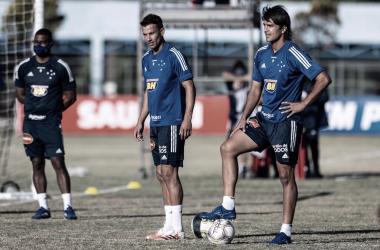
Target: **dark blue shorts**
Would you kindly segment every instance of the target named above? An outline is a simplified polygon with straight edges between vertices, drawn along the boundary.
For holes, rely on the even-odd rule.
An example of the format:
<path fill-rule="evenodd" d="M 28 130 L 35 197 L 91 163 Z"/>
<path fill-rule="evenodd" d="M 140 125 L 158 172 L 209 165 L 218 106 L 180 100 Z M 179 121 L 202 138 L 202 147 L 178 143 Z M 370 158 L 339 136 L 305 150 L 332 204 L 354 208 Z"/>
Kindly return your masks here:
<path fill-rule="evenodd" d="M 32 122 L 24 121 L 23 126 L 23 141 L 26 154 L 29 157 L 43 157 L 47 158 L 54 157 L 63 157 L 65 153 L 64 152 L 63 138 L 61 125 L 60 121 L 46 122 L 47 123 Z"/>
<path fill-rule="evenodd" d="M 278 123 L 272 123 L 267 121 L 259 114 L 256 116 L 250 118 L 246 126 L 246 133 L 259 147 L 258 151 L 262 151 L 270 146 L 272 146 L 275 152 L 276 160 L 280 163 L 289 165 L 293 165 L 297 164 L 299 149 L 300 144 L 303 125 L 297 122 L 295 118 L 292 117 L 282 122 Z"/>
<path fill-rule="evenodd" d="M 171 126 L 166 126 L 150 127 L 150 140 L 151 148 L 154 164 L 156 166 L 163 164 L 168 165 L 175 167 L 183 167 L 184 154 L 184 150 L 185 140 L 181 140 L 179 133 L 180 129 L 180 125 L 175 125 Z"/>

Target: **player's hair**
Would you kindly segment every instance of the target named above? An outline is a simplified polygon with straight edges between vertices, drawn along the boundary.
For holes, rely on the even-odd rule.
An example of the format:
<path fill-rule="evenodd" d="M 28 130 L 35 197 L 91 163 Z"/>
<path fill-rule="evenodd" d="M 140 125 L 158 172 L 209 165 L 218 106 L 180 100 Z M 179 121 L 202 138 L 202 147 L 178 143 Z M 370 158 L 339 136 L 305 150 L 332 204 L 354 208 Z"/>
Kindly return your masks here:
<path fill-rule="evenodd" d="M 284 35 L 285 39 L 291 41 L 293 36 L 293 33 L 291 29 L 291 20 L 289 15 L 285 9 L 283 5 L 277 5 L 272 7 L 268 5 L 263 8 L 262 17 L 262 21 L 267 21 L 269 22 L 271 18 L 275 24 L 280 26 L 281 29 L 284 25 L 285 27 L 286 25 L 287 29 Z"/>
<path fill-rule="evenodd" d="M 162 27 L 163 29 L 163 24 L 162 20 L 158 15 L 152 14 L 148 14 L 148 15 L 144 17 L 142 21 L 140 23 L 141 26 L 146 27 L 148 25 L 152 24 L 156 24 L 156 25 L 159 31 Z"/>
<path fill-rule="evenodd" d="M 50 42 L 54 41 L 53 40 L 52 32 L 49 29 L 43 28 L 39 30 L 38 30 L 35 35 L 44 35 L 48 36 Z"/>

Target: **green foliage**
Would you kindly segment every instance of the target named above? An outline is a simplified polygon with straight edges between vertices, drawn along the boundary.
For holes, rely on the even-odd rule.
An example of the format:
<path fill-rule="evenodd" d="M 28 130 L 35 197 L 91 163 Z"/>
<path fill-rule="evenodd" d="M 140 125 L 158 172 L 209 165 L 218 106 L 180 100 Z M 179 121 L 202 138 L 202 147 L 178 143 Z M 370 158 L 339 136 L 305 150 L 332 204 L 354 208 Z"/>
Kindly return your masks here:
<path fill-rule="evenodd" d="M 338 3 L 333 1 L 322 1 L 315 0 L 311 1 L 312 9 L 308 12 L 301 12 L 296 15 L 294 25 L 294 30 L 296 35 L 296 39 L 298 43 L 312 43 L 320 45 L 324 45 L 331 44 L 335 42 L 335 37 L 340 21 L 337 14 L 338 10 Z"/>

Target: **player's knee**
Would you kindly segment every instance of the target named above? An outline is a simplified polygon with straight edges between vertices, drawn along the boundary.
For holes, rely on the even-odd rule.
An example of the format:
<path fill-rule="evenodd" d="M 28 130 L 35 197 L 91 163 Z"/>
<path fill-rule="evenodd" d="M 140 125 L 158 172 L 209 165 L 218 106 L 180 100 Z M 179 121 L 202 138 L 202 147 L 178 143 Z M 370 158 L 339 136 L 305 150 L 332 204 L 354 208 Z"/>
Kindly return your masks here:
<path fill-rule="evenodd" d="M 34 158 L 33 160 L 32 158 L 32 162 L 33 170 L 36 171 L 44 171 L 45 163 L 46 162 L 42 159 L 38 158 Z"/>
<path fill-rule="evenodd" d="M 156 170 L 156 175 L 157 179 L 161 182 L 165 180 L 163 179 L 161 171 Z"/>
<path fill-rule="evenodd" d="M 161 173 L 161 175 L 164 181 L 166 182 L 170 182 L 172 179 L 173 174 L 172 171 L 168 170 L 162 170 Z"/>
<path fill-rule="evenodd" d="M 233 154 L 234 150 L 231 144 L 231 143 L 226 142 L 222 144 L 220 148 L 220 151 L 222 155 Z"/>
<path fill-rule="evenodd" d="M 279 177 L 281 182 L 283 186 L 286 186 L 290 184 L 293 180 L 291 173 L 287 171 L 286 171 L 279 173 Z"/>
<path fill-rule="evenodd" d="M 61 171 L 65 170 L 65 166 L 64 161 L 62 157 L 51 157 L 51 159 L 50 159 L 53 166 L 56 171 Z"/>

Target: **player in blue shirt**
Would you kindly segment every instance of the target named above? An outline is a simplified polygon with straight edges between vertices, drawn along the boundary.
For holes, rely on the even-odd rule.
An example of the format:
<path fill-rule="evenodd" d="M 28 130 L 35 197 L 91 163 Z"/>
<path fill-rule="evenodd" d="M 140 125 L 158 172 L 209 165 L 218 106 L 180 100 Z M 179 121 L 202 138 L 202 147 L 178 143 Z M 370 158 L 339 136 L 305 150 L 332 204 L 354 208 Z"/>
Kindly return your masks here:
<path fill-rule="evenodd" d="M 161 18 L 153 14 L 148 14 L 141 22 L 142 31 L 144 38 L 150 49 L 142 58 L 142 66 L 145 82 L 145 90 L 142 110 L 140 115 L 133 135 L 138 142 L 143 140 L 144 121 L 150 113 L 150 140 L 153 159 L 156 167 L 156 174 L 161 186 L 166 215 L 164 227 L 159 230 L 155 233 L 146 237 L 146 239 L 163 240 L 168 240 L 183 239 L 185 234 L 182 225 L 182 210 L 183 192 L 180 180 L 178 174 L 178 169 L 183 166 L 185 140 L 191 135 L 192 129 L 191 121 L 195 100 L 195 88 L 191 71 L 186 58 L 179 50 L 165 41 L 164 36 L 165 31 Z"/>
<path fill-rule="evenodd" d="M 295 44 L 291 42 L 292 36 L 290 16 L 281 5 L 264 7 L 262 17 L 267 45 L 257 51 L 254 61 L 254 71 L 252 84 L 242 117 L 231 136 L 221 147 L 223 170 L 224 196 L 222 205 L 211 211 L 200 216 L 205 219 L 236 219 L 234 196 L 238 175 L 237 156 L 243 153 L 251 151 L 261 151 L 268 147 L 272 146 L 276 155 L 276 161 L 283 190 L 283 223 L 279 234 L 269 244 L 286 244 L 291 243 L 291 228 L 295 210 L 298 193 L 294 172 L 298 157 L 298 151 L 302 129 L 302 117 L 301 112 L 310 104 L 318 98 L 331 82 L 330 78 L 323 69 Z M 302 80 L 304 76 L 315 81 L 314 90 L 301 102 Z M 247 120 L 258 101 L 264 88 L 264 97 L 261 110 L 256 116 L 249 119 L 247 124 Z"/>
<path fill-rule="evenodd" d="M 15 73 L 16 96 L 19 102 L 24 104 L 23 140 L 26 153 L 31 160 L 33 167 L 33 182 L 36 189 L 40 208 L 32 218 L 35 219 L 46 219 L 51 217 L 50 211 L 47 202 L 47 197 L 46 192 L 47 182 L 45 174 L 45 158 L 50 159 L 53 167 L 56 171 L 58 184 L 61 191 L 64 204 L 64 211 L 65 219 L 77 219 L 75 213 L 71 206 L 70 178 L 65 165 L 63 140 L 61 124 L 62 112 L 72 105 L 76 100 L 76 83 L 74 77 L 68 64 L 61 59 L 51 54 L 50 50 L 53 45 L 52 33 L 47 29 L 41 29 L 36 32 L 33 43 L 36 55 L 29 58 L 20 63 Z"/>

